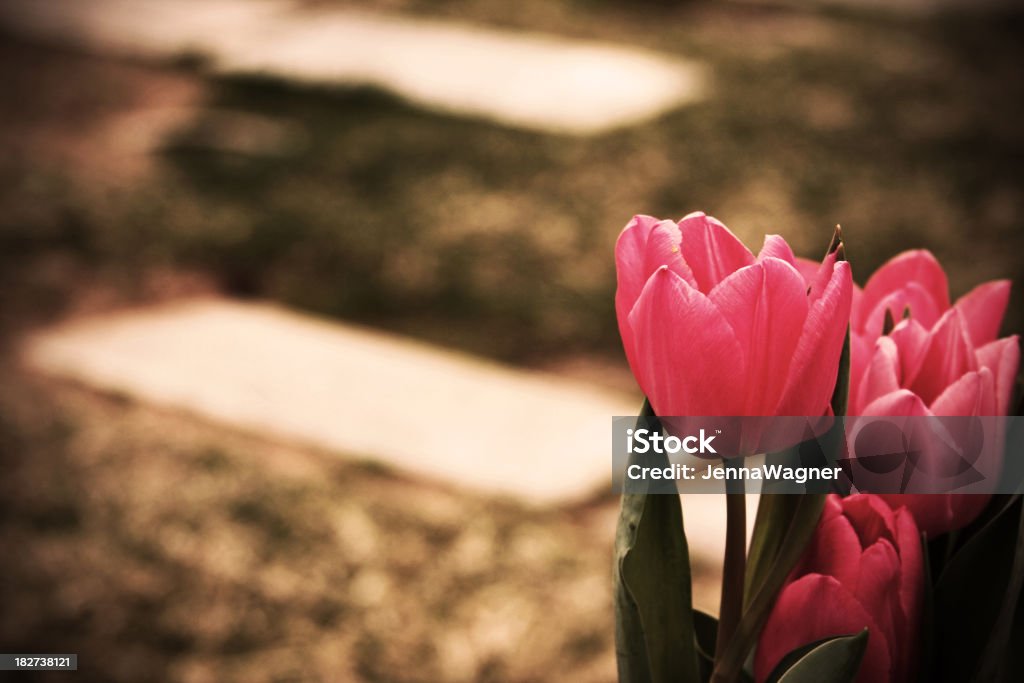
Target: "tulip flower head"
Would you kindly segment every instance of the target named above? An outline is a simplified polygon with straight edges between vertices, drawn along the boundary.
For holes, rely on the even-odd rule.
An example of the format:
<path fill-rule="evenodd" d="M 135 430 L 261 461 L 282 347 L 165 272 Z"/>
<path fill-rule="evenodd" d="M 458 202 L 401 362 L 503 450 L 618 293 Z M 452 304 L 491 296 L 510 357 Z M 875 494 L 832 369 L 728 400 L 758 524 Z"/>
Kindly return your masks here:
<path fill-rule="evenodd" d="M 698 211 L 677 222 L 636 215 L 620 234 L 616 247 L 617 285 L 616 306 L 619 328 L 630 368 L 657 415 L 755 416 L 770 415 L 820 416 L 828 413 L 851 304 L 852 282 L 849 265 L 832 252 L 806 280 L 788 244 L 779 236 L 770 234 L 756 257 L 723 223 Z"/>
<path fill-rule="evenodd" d="M 901 253 L 885 264 L 869 279 L 863 291 L 855 288 L 851 319 L 851 369 L 850 414 L 872 416 L 1006 416 L 1019 364 L 1019 344 L 1017 336 L 997 338 L 1009 298 L 1010 284 L 1006 279 L 982 284 L 950 305 L 946 273 L 932 254 L 924 249 Z M 989 498 L 982 495 L 949 494 L 887 495 L 893 506 L 905 505 L 913 512 L 920 528 L 931 537 L 967 525 L 980 513 Z"/>

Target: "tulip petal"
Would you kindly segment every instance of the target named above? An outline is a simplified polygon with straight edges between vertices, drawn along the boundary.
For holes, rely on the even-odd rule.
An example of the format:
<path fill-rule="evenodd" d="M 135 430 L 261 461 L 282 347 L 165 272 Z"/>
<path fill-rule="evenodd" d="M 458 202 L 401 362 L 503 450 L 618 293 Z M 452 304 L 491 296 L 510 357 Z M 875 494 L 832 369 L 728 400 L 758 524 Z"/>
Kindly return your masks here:
<path fill-rule="evenodd" d="M 866 373 L 874 353 L 874 345 L 866 336 L 862 335 L 851 329 L 850 334 L 850 385 L 849 404 L 847 410 L 848 414 L 853 415 L 858 414 L 863 405 L 859 403 L 859 387 Z"/>
<path fill-rule="evenodd" d="M 893 507 L 905 507 L 912 515 L 916 523 L 916 527 L 930 539 L 968 525 L 981 513 L 990 499 L 989 494 L 887 494 L 880 496 Z"/>
<path fill-rule="evenodd" d="M 821 263 L 810 259 L 799 257 L 795 257 L 795 266 L 804 279 L 807 286 L 810 287 L 814 281 L 822 265 Z"/>
<path fill-rule="evenodd" d="M 856 679 L 857 683 L 869 683 L 891 680 L 892 663 L 890 646 L 877 622 L 841 583 L 831 576 L 809 574 L 798 579 L 784 588 L 779 595 L 762 632 L 754 660 L 755 680 L 763 681 L 782 658 L 792 650 L 809 642 L 830 636 L 857 633 L 867 626 L 869 630 L 868 645 Z"/>
<path fill-rule="evenodd" d="M 901 384 L 906 385 L 916 377 L 923 361 L 929 337 L 928 330 L 916 320 L 912 319 L 901 320 L 888 336 L 895 342 L 898 348 L 901 366 Z"/>
<path fill-rule="evenodd" d="M 856 494 L 842 500 L 843 511 L 845 516 L 849 518 L 853 527 L 857 532 L 861 547 L 865 549 L 883 538 L 895 544 L 896 536 L 895 520 L 891 508 L 876 496 L 865 494 Z"/>
<path fill-rule="evenodd" d="M 862 371 L 860 386 L 851 388 L 851 393 L 857 392 L 851 398 L 851 403 L 854 409 L 849 412 L 857 415 L 857 409 L 868 404 L 877 397 L 900 390 L 900 360 L 896 343 L 888 337 L 881 337 L 876 341 L 874 352 L 866 370 Z"/>
<path fill-rule="evenodd" d="M 809 283 L 809 298 L 812 303 L 817 301 L 826 290 L 834 274 L 837 261 L 837 256 L 836 252 L 831 252 L 825 256 L 816 273 Z M 851 277 L 851 288 L 852 286 L 852 275 Z"/>
<path fill-rule="evenodd" d="M 661 266 L 665 265 L 695 286 L 691 271 L 682 259 L 679 247 L 681 236 L 677 225 L 671 221 L 662 221 L 649 216 L 638 215 L 634 217 L 619 236 L 615 249 L 617 284 L 615 302 L 619 331 L 630 367 L 635 366 L 634 341 L 628 323 L 628 316 L 648 279 Z"/>
<path fill-rule="evenodd" d="M 856 586 L 859 575 L 858 565 L 862 551 L 858 536 L 849 519 L 841 512 L 830 518 L 821 517 L 817 531 L 791 575 L 821 574 L 835 577 L 842 584 L 848 586 Z"/>
<path fill-rule="evenodd" d="M 857 332 L 861 331 L 859 322 L 862 318 L 863 290 L 854 283 L 851 301 L 851 329 Z"/>
<path fill-rule="evenodd" d="M 1012 396 L 1020 361 L 1020 346 L 1018 337 L 1014 335 L 988 343 L 976 351 L 976 356 L 979 366 L 987 368 L 992 372 L 995 386 L 995 415 L 1008 415 Z"/>
<path fill-rule="evenodd" d="M 930 409 L 933 414 L 944 416 L 975 416 L 992 414 L 996 406 L 990 393 L 994 389 L 990 370 L 983 368 L 978 371 L 968 372 L 944 389 L 942 393 L 932 402 Z M 986 387 L 989 392 L 983 392 Z M 986 376 L 988 381 L 984 381 Z"/>
<path fill-rule="evenodd" d="M 923 557 L 919 531 L 912 513 L 906 510 L 895 509 L 894 518 L 896 533 L 896 542 L 902 564 L 900 595 L 901 606 L 909 624 L 916 624 L 920 613 L 922 597 Z"/>
<path fill-rule="evenodd" d="M 791 265 L 800 273 L 800 268 L 799 268 L 792 250 L 785 239 L 778 235 L 765 235 L 764 242 L 762 248 L 757 257 L 757 262 L 762 262 L 767 258 L 771 257 L 780 259 Z"/>
<path fill-rule="evenodd" d="M 645 271 L 647 244 L 651 231 L 661 222 L 652 216 L 638 215 L 633 217 L 620 234 L 616 242 L 615 253 L 617 280 L 616 304 L 621 300 L 627 304 L 624 309 L 627 314 L 652 273 Z M 622 317 L 620 312 L 620 322 Z"/>
<path fill-rule="evenodd" d="M 906 389 L 900 390 L 887 394 L 876 399 L 863 408 L 859 414 L 865 416 L 924 416 L 930 413 L 921 398 L 911 391 Z"/>
<path fill-rule="evenodd" d="M 916 670 L 918 642 L 917 631 L 923 590 L 923 567 L 921 541 L 911 513 L 902 508 L 893 516 L 897 534 L 895 546 L 887 540 L 881 540 L 866 550 L 861 561 L 861 579 L 857 586 L 856 595 L 861 604 L 866 605 L 887 632 L 889 642 L 901 644 L 892 653 L 894 674 L 893 681 L 911 681 Z"/>
<path fill-rule="evenodd" d="M 910 387 L 927 405 L 935 400 L 944 388 L 967 372 L 977 368 L 977 361 L 966 332 L 960 312 L 955 308 L 947 311 L 936 325 L 928 334 L 928 340 L 920 367 L 913 379 L 904 378 L 904 385 Z"/>
<path fill-rule="evenodd" d="M 911 513 L 918 529 L 926 534 L 928 538 L 933 538 L 950 530 L 952 519 L 951 499 L 962 494 L 880 494 L 881 498 L 894 509 L 902 507 L 907 509 Z"/>
<path fill-rule="evenodd" d="M 781 400 L 775 410 L 776 415 L 817 416 L 827 411 L 835 384 L 841 352 L 849 318 L 852 281 L 849 264 L 842 261 L 835 264 L 828 283 L 821 295 L 809 307 L 803 329 L 789 368 L 788 381 Z"/>
<path fill-rule="evenodd" d="M 903 638 L 906 625 L 899 597 L 901 573 L 901 560 L 894 543 L 885 538 L 881 538 L 866 548 L 860 558 L 859 579 L 852 589 L 855 597 L 875 618 L 882 630 L 888 642 L 904 644 Z M 892 653 L 894 660 L 898 660 L 900 652 L 898 649 Z M 880 504 L 885 505 L 884 501 L 879 500 Z"/>
<path fill-rule="evenodd" d="M 903 655 L 905 663 L 904 678 L 909 681 L 915 672 L 917 657 L 917 635 L 912 631 L 919 622 L 922 610 L 924 582 L 924 565 L 920 533 L 912 513 L 905 509 L 896 509 L 894 517 L 897 534 L 897 549 L 900 555 L 901 570 L 900 575 L 899 600 L 907 631 L 902 637 L 906 645 Z"/>
<path fill-rule="evenodd" d="M 944 271 L 931 252 L 924 250 L 912 250 L 901 253 L 884 264 L 871 276 L 864 288 L 864 299 L 860 307 L 860 318 L 853 322 L 858 329 L 864 329 L 866 318 L 885 297 L 904 288 L 910 283 L 916 283 L 930 296 L 937 311 L 942 312 L 949 308 L 948 281 Z"/>
<path fill-rule="evenodd" d="M 974 430 L 977 423 L 973 421 L 943 421 L 931 424 L 931 429 L 942 432 L 941 441 L 954 446 L 954 450 L 924 447 L 915 465 L 914 490 L 950 490 L 949 469 L 962 463 L 961 458 L 967 458 L 973 469 L 993 482 L 1001 468 L 1002 446 L 984 443 Z M 886 500 L 892 505 L 905 505 L 914 515 L 920 529 L 931 537 L 965 526 L 979 515 L 989 494 L 956 493 L 952 494 L 912 494 L 887 496 Z M 968 373 L 945 390 L 929 409 L 936 415 L 953 416 L 989 416 L 995 414 L 994 380 L 989 369 L 983 368 L 978 371 Z M 982 479 L 980 487 L 963 487 L 959 491 L 986 491 L 986 485 Z"/>
<path fill-rule="evenodd" d="M 648 216 L 639 215 L 634 217 L 624 229 L 617 240 L 615 251 L 617 280 L 616 307 L 620 322 L 624 321 L 650 276 L 662 265 L 666 265 L 695 286 L 695 282 L 688 266 L 682 259 L 680 250 L 681 234 L 676 224 L 671 221 L 664 221 Z"/>
<path fill-rule="evenodd" d="M 629 316 L 629 324 L 635 342 L 633 372 L 657 415 L 739 415 L 745 386 L 743 354 L 732 329 L 712 302 L 673 271 L 664 266 L 652 275 Z"/>
<path fill-rule="evenodd" d="M 807 299 L 802 278 L 792 265 L 773 257 L 768 257 L 761 263 L 742 268 L 731 274 L 712 290 L 709 297 L 732 328 L 741 348 L 746 350 L 746 400 L 741 415 L 772 415 L 786 385 L 788 372 L 807 314 Z"/>
<path fill-rule="evenodd" d="M 932 327 L 938 320 L 943 311 L 938 308 L 931 295 L 919 284 L 911 281 L 898 290 L 887 295 L 877 302 L 870 311 L 864 312 L 862 332 L 869 336 L 877 336 L 882 334 L 887 310 L 894 320 L 899 320 L 904 316 L 904 311 L 909 309 L 911 318 L 915 319 L 926 328 Z"/>
<path fill-rule="evenodd" d="M 991 342 L 996 339 L 1009 300 L 1011 284 L 1009 280 L 998 280 L 979 285 L 958 300 L 954 306 L 961 311 L 971 342 L 977 347 Z"/>
<path fill-rule="evenodd" d="M 708 293 L 720 282 L 732 273 L 755 262 L 755 258 L 749 250 L 725 225 L 701 212 L 696 212 L 688 215 L 679 222 L 682 238 L 681 246 L 684 260 L 688 263 L 693 272 L 698 288 L 701 292 Z"/>
<path fill-rule="evenodd" d="M 828 495 L 825 504 L 820 521 L 825 521 L 839 516 L 843 514 L 843 510 L 840 496 Z"/>

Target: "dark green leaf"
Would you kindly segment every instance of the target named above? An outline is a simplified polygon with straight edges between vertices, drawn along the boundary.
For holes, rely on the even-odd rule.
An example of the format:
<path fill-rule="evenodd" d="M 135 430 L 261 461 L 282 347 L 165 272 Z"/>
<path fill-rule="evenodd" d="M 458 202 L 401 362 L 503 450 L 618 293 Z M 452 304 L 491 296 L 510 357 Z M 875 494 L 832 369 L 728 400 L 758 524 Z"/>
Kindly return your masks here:
<path fill-rule="evenodd" d="M 779 679 L 801 659 L 821 645 L 832 640 L 840 638 L 848 638 L 858 634 L 851 635 L 842 635 L 825 637 L 808 643 L 796 648 L 783 657 L 764 681 L 764 683 L 778 683 Z"/>
<path fill-rule="evenodd" d="M 1012 614 L 1002 623 L 1002 615 L 1008 602 L 1007 593 L 1013 589 L 1017 579 L 1014 575 L 1021 520 L 1022 499 L 1016 495 L 996 516 L 964 542 L 945 566 L 935 586 L 934 637 L 935 679 L 942 681 L 972 681 L 985 665 L 983 658 L 995 657 L 1002 662 L 1012 624 Z M 994 651 L 986 652 L 991 639 Z"/>
<path fill-rule="evenodd" d="M 628 494 L 623 496 L 616 538 L 615 584 L 616 648 L 620 681 L 629 683 L 671 681 L 699 683 L 698 660 L 691 599 L 691 583 L 688 550 L 683 529 L 681 505 L 678 495 L 650 494 Z M 649 426 L 655 415 L 646 401 L 637 423 Z"/>
<path fill-rule="evenodd" d="M 763 584 L 775 560 L 794 519 L 800 503 L 800 496 L 779 494 L 762 494 L 758 505 L 748 557 L 745 585 L 745 607 L 749 605 L 757 588 Z"/>
<path fill-rule="evenodd" d="M 982 656 L 980 669 L 975 680 L 981 681 L 998 680 L 1010 681 L 1009 662 L 1014 650 L 1020 649 L 1012 646 L 1014 625 L 1024 585 L 1024 503 L 1020 503 L 1018 513 L 1018 524 L 1016 545 L 1005 596 L 985 651 Z"/>
<path fill-rule="evenodd" d="M 1012 647 L 1007 650 L 1004 662 L 1003 681 L 1024 681 L 1024 647 Z M 1012 627 L 1010 639 L 1012 643 L 1024 643 L 1024 596 L 1021 596 L 1018 600 L 1014 622 Z"/>
<path fill-rule="evenodd" d="M 783 658 L 766 680 L 766 683 L 851 683 L 856 677 L 868 643 L 868 630 L 864 629 L 857 634 L 827 638 L 798 648 Z"/>
<path fill-rule="evenodd" d="M 718 621 L 715 617 L 694 609 L 694 621 L 697 649 L 700 665 L 700 672 L 701 680 L 707 680 L 710 676 L 713 669 L 718 627 Z"/>

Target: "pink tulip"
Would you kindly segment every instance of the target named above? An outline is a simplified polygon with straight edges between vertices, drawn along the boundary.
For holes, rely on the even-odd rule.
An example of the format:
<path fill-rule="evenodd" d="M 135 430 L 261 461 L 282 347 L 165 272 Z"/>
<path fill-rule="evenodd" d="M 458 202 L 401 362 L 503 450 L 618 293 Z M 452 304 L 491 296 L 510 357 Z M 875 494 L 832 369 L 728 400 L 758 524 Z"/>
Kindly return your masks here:
<path fill-rule="evenodd" d="M 851 319 L 851 370 L 850 415 L 947 416 L 1006 416 L 1019 363 L 1019 346 L 1017 336 L 996 339 L 1008 301 L 1010 284 L 1006 279 L 982 284 L 950 306 L 946 274 L 933 255 L 926 250 L 904 252 L 883 265 L 868 281 L 863 291 L 855 288 Z M 885 495 L 894 506 L 905 505 L 912 511 L 921 530 L 931 537 L 967 525 L 982 511 L 989 497 L 982 495 L 949 494 Z M 885 335 L 886 311 L 897 324 Z"/>
<path fill-rule="evenodd" d="M 755 679 L 763 682 L 783 657 L 798 647 L 830 636 L 854 634 L 868 627 L 868 643 L 856 680 L 860 683 L 898 683 L 911 680 L 914 674 L 923 590 L 923 568 L 920 538 L 913 516 L 903 507 L 895 511 L 874 495 L 854 495 L 846 498 L 830 495 L 812 540 L 780 592 L 760 636 L 754 662 Z"/>
<path fill-rule="evenodd" d="M 831 253 L 811 276 L 808 286 L 788 244 L 778 235 L 768 235 L 757 257 L 724 225 L 698 211 L 676 223 L 645 216 L 634 217 L 620 235 L 616 247 L 617 280 L 616 307 L 620 332 L 632 372 L 658 415 L 756 416 L 769 415 L 821 416 L 828 412 L 851 303 L 852 283 L 849 265 Z"/>

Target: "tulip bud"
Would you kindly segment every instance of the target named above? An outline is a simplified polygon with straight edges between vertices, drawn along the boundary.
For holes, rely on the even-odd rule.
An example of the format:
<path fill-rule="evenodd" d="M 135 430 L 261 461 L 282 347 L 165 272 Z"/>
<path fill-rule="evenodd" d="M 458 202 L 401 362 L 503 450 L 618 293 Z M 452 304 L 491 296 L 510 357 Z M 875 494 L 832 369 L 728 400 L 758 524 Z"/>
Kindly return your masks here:
<path fill-rule="evenodd" d="M 918 648 L 923 587 L 922 546 L 913 516 L 904 508 L 894 511 L 876 495 L 855 495 L 843 498 L 830 494 L 812 540 L 782 588 L 761 633 L 754 660 L 755 680 L 764 681 L 785 655 L 806 644 L 832 636 L 854 634 L 868 628 L 868 644 L 856 679 L 858 683 L 901 683 L 912 680 Z"/>

